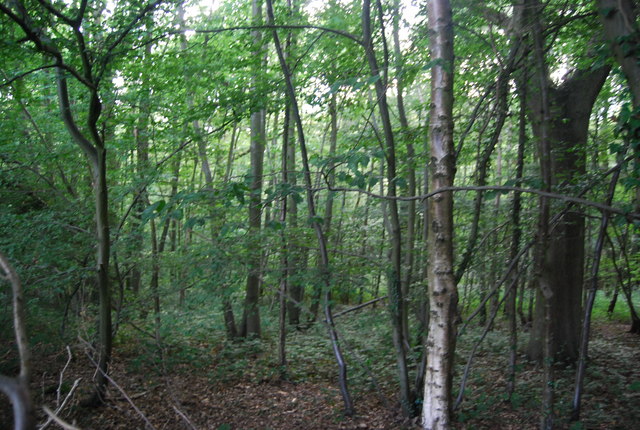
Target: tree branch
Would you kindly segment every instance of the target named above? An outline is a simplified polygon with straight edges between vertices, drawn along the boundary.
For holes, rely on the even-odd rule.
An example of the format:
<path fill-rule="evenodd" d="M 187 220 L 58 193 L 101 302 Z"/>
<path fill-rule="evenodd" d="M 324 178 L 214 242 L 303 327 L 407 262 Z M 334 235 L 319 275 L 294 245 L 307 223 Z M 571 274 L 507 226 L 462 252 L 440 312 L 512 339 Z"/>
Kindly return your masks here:
<path fill-rule="evenodd" d="M 471 191 L 498 191 L 528 193 L 589 207 L 592 207 L 600 211 L 623 216 L 629 221 L 640 220 L 640 213 L 632 212 L 626 212 L 619 208 L 577 197 L 535 189 L 525 188 L 513 186 L 451 186 L 449 187 L 443 187 L 422 195 L 402 197 L 403 196 L 392 197 L 378 194 L 361 189 L 336 187 L 326 187 L 313 189 L 314 192 L 325 190 L 341 192 L 358 192 L 374 198 L 390 200 L 405 201 L 424 200 L 446 192 Z"/>
<path fill-rule="evenodd" d="M 0 87 L 3 87 L 11 85 L 12 83 L 38 71 L 52 68 L 61 67 L 57 64 L 51 64 L 49 65 L 41 66 L 19 74 L 11 78 L 0 84 Z"/>
<path fill-rule="evenodd" d="M 230 31 L 253 30 L 297 30 L 317 30 L 341 36 L 350 40 L 361 46 L 364 46 L 364 42 L 356 36 L 354 34 L 344 31 L 321 26 L 311 25 L 279 25 L 268 24 L 264 25 L 255 25 L 237 26 L 213 29 L 189 29 L 185 28 L 173 31 L 168 31 L 161 35 L 153 38 L 135 47 L 139 48 L 148 44 L 164 38 L 168 36 L 184 34 L 187 32 L 194 32 L 198 34 L 216 34 Z"/>
<path fill-rule="evenodd" d="M 16 379 L 0 375 L 0 390 L 12 400 L 14 414 L 14 428 L 27 430 L 34 428 L 33 408 L 28 388 L 31 370 L 31 355 L 28 343 L 24 310 L 24 300 L 22 286 L 18 275 L 4 254 L 0 251 L 0 279 L 6 279 L 11 285 L 13 296 L 13 319 L 15 336 L 20 362 L 20 374 Z"/>

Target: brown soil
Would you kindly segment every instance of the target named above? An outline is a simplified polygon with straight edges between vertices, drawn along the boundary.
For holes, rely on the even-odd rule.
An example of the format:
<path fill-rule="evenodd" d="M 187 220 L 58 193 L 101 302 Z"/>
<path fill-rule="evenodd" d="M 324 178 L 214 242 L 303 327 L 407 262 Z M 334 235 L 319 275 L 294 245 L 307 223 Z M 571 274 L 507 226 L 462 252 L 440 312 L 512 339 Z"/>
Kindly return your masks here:
<path fill-rule="evenodd" d="M 144 366 L 133 369 L 128 364 L 135 353 L 119 351 L 114 357 L 111 376 L 120 388 L 110 385 L 106 405 L 96 408 L 80 407 L 80 400 L 90 392 L 91 368 L 79 347 L 65 372 L 62 397 L 77 378 L 82 378 L 81 385 L 66 408 L 60 414 L 63 419 L 83 429 L 278 429 L 418 429 L 417 420 L 403 421 L 399 416 L 392 388 L 355 390 L 354 401 L 358 414 L 350 419 L 342 416 L 342 402 L 335 383 L 316 379 L 299 382 L 282 381 L 277 377 L 257 378 L 248 370 L 246 377 L 238 376 L 223 380 L 211 376 L 216 364 L 209 368 L 199 368 L 182 365 L 172 370 L 167 378 L 161 372 Z M 626 332 L 628 326 L 620 324 L 604 324 L 595 327 L 591 349 L 590 371 L 585 386 L 582 426 L 574 429 L 633 429 L 640 421 L 640 369 L 636 366 L 640 359 L 640 337 Z M 508 402 L 503 399 L 505 359 L 504 351 L 492 351 L 490 345 L 479 351 L 468 386 L 468 395 L 457 415 L 456 429 L 537 429 L 540 370 L 534 364 L 524 362 L 518 373 L 517 402 Z M 40 348 L 35 348 L 35 365 L 32 389 L 38 407 L 45 404 L 54 409 L 61 370 L 66 362 L 66 351 L 45 356 Z M 565 417 L 569 415 L 574 369 L 558 369 L 558 394 L 556 402 L 559 428 L 573 428 Z M 0 408 L 0 429 L 10 428 L 7 401 L 2 397 Z M 467 361 L 462 354 L 457 364 Z M 38 421 L 43 423 L 45 416 L 41 414 Z M 392 382 L 382 387 L 393 387 Z"/>

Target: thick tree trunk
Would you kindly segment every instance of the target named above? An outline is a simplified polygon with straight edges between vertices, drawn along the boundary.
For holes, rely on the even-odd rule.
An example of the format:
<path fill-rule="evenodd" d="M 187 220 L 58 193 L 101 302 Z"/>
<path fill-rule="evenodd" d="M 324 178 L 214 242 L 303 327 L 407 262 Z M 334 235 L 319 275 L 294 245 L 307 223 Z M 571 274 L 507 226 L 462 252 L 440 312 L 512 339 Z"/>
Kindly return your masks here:
<path fill-rule="evenodd" d="M 552 355 L 556 359 L 568 362 L 574 362 L 578 356 L 580 329 L 582 317 L 581 308 L 584 277 L 584 252 L 585 226 L 583 216 L 575 210 L 567 213 L 550 234 L 546 257 L 547 266 L 544 274 L 549 280 L 554 295 L 550 302 L 553 331 Z M 589 122 L 592 106 L 609 72 L 609 67 L 601 67 L 590 70 L 580 70 L 566 80 L 560 87 L 548 87 L 550 109 L 554 114 L 549 123 L 548 137 L 551 148 L 551 186 L 565 186 L 580 180 L 586 169 L 586 149 Z M 544 309 L 547 303 L 540 291 L 537 297 L 533 328 L 528 353 L 532 359 L 540 360 L 542 356 Z M 541 135 L 540 96 L 532 95 L 529 100 L 534 133 L 539 137 Z"/>
<path fill-rule="evenodd" d="M 554 425 L 554 369 L 552 359 L 553 336 L 552 313 L 551 303 L 554 293 L 548 261 L 545 254 L 549 243 L 550 200 L 543 196 L 540 200 L 534 261 L 534 270 L 540 301 L 538 305 L 541 309 L 541 315 L 538 319 L 541 343 L 540 348 L 543 364 L 543 370 L 541 404 L 541 411 L 539 423 L 541 430 L 551 430 Z M 536 79 L 537 85 L 532 87 L 537 89 L 539 97 L 539 121 L 537 125 L 540 168 L 543 191 L 550 191 L 552 178 L 552 155 L 550 139 L 550 110 L 548 70 L 544 55 L 545 42 L 540 19 L 542 8 L 537 0 L 524 0 L 525 7 L 531 15 L 527 21 L 533 36 L 534 43 Z"/>
<path fill-rule="evenodd" d="M 428 273 L 430 308 L 429 331 L 426 345 L 428 366 L 425 378 L 422 423 L 423 429 L 442 430 L 450 428 L 452 375 L 456 336 L 455 320 L 457 313 L 458 296 L 453 271 L 453 200 L 452 193 L 440 193 L 429 200 Z M 452 186 L 455 157 L 453 143 L 453 71 L 454 67 L 452 10 L 449 0 L 429 0 L 427 3 L 431 58 L 435 65 L 431 70 L 431 108 L 429 129 L 430 139 L 430 190 Z"/>

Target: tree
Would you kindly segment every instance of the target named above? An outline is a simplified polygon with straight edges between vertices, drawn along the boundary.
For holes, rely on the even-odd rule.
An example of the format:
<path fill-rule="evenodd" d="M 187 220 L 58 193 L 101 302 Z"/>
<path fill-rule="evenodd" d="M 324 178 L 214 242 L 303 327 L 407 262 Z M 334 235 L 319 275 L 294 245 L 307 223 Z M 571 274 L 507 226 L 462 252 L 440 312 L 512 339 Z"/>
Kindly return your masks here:
<path fill-rule="evenodd" d="M 458 297 L 453 271 L 453 205 L 452 192 L 443 192 L 429 200 L 428 268 L 428 280 L 430 309 L 427 344 L 427 372 L 425 378 L 422 418 L 422 428 L 434 430 L 450 428 L 452 376 L 456 336 L 455 322 Z M 429 168 L 430 190 L 452 186 L 454 166 L 453 129 L 453 109 L 454 49 L 452 12 L 449 0 L 432 0 L 427 3 L 430 53 L 434 65 L 431 70 L 431 107 L 429 128 L 430 162 Z"/>
<path fill-rule="evenodd" d="M 78 56 L 82 63 L 82 70 L 78 71 L 68 64 L 56 43 L 34 25 L 33 17 L 22 2 L 17 2 L 11 6 L 0 4 L 0 10 L 23 30 L 27 39 L 35 45 L 37 52 L 53 59 L 56 72 L 56 83 L 58 91 L 58 101 L 63 121 L 70 135 L 84 153 L 91 169 L 95 200 L 95 216 L 97 239 L 97 284 L 100 300 L 99 332 L 100 339 L 98 361 L 97 389 L 93 401 L 99 401 L 104 394 L 112 344 L 111 321 L 111 297 L 108 272 L 109 268 L 110 246 L 108 212 L 108 194 L 106 172 L 106 146 L 98 127 L 102 106 L 99 91 L 99 84 L 106 65 L 98 63 L 89 58 L 85 47 L 86 43 L 82 26 L 87 10 L 86 1 L 77 9 L 74 18 L 69 18 L 49 4 L 47 8 L 50 17 L 60 19 L 68 26 L 76 38 L 76 42 L 72 46 L 77 50 L 74 54 Z M 84 86 L 88 94 L 89 101 L 86 108 L 88 135 L 81 131 L 73 114 L 69 92 L 68 73 Z"/>
<path fill-rule="evenodd" d="M 372 77 L 376 78 L 375 83 L 376 99 L 383 128 L 387 186 L 387 195 L 389 199 L 386 205 L 388 216 L 385 226 L 388 230 L 391 249 L 390 256 L 390 267 L 387 274 L 389 306 L 393 330 L 393 341 L 396 351 L 400 387 L 401 405 L 405 416 L 410 416 L 411 405 L 410 390 L 406 360 L 404 319 L 403 312 L 405 310 L 403 294 L 401 286 L 402 272 L 402 242 L 397 197 L 397 178 L 395 136 L 393 132 L 387 99 L 386 91 L 388 76 L 387 66 L 389 59 L 385 57 L 382 69 L 378 64 L 373 45 L 371 23 L 371 4 L 370 0 L 363 0 L 362 19 L 363 44 L 368 65 Z"/>
<path fill-rule="evenodd" d="M 586 145 L 592 108 L 610 70 L 607 65 L 595 66 L 589 64 L 568 74 L 559 85 L 554 85 L 548 75 L 549 71 L 544 71 L 549 108 L 548 130 L 543 130 L 544 94 L 541 90 L 528 92 L 529 113 L 534 133 L 538 139 L 543 139 L 543 133 L 548 133 L 550 160 L 549 190 L 567 189 L 580 180 L 586 172 Z M 570 211 L 552 228 L 548 225 L 549 243 L 544 245 L 545 260 L 542 275 L 547 277 L 553 295 L 550 299 L 552 336 L 551 354 L 557 359 L 572 362 L 576 360 L 578 353 L 584 273 L 584 255 L 585 225 L 583 216 L 577 211 Z M 543 336 L 545 298 L 541 291 L 536 300 L 537 304 L 528 355 L 535 359 L 541 359 Z"/>
<path fill-rule="evenodd" d="M 308 209 L 312 226 L 316 234 L 319 247 L 321 275 L 324 292 L 323 296 L 325 320 L 331 341 L 333 350 L 339 369 L 339 382 L 341 394 L 343 398 L 345 415 L 350 416 L 355 413 L 347 383 L 347 366 L 343 356 L 333 319 L 331 304 L 331 287 L 329 263 L 329 255 L 326 238 L 321 224 L 317 218 L 312 188 L 311 172 L 310 170 L 305 135 L 295 90 L 291 78 L 291 73 L 284 54 L 277 31 L 273 30 L 273 37 L 279 61 L 286 85 L 288 97 L 291 104 L 291 110 L 297 133 L 301 154 Z M 266 0 L 268 17 L 270 22 L 275 22 L 273 8 L 271 0 Z"/>
<path fill-rule="evenodd" d="M 13 406 L 14 424 L 14 430 L 30 430 L 35 429 L 35 421 L 34 410 L 29 390 L 29 384 L 31 376 L 31 352 L 28 342 L 24 305 L 24 296 L 21 282 L 19 277 L 5 255 L 0 251 L 0 280 L 5 280 L 10 283 L 13 297 L 13 323 L 16 342 L 18 349 L 20 364 L 20 372 L 17 377 L 11 378 L 0 374 L 0 392 L 4 393 L 11 401 Z"/>
<path fill-rule="evenodd" d="M 251 112 L 251 134 L 250 138 L 251 146 L 251 177 L 249 211 L 250 248 L 248 252 L 248 271 L 245 304 L 241 334 L 245 336 L 260 336 L 260 316 L 259 312 L 261 251 L 259 247 L 254 246 L 259 237 L 262 221 L 261 201 L 263 166 L 265 143 L 265 117 L 266 113 L 263 107 L 256 106 L 255 110 Z M 254 54 L 257 58 L 255 73 L 253 80 L 254 91 L 258 91 L 261 59 L 263 50 L 261 31 L 253 31 Z M 262 20 L 262 2 L 258 0 L 252 0 L 252 19 L 255 25 L 259 25 Z"/>

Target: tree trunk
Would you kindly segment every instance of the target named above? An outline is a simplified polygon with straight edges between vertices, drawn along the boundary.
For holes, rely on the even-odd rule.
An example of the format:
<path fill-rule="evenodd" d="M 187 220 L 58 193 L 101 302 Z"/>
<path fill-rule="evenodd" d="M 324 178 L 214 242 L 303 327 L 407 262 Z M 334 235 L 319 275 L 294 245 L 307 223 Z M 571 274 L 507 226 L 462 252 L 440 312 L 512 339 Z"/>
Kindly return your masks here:
<path fill-rule="evenodd" d="M 585 229 L 584 217 L 576 211 L 571 211 L 555 226 L 550 236 L 545 258 L 547 263 L 544 275 L 548 277 L 553 296 L 550 303 L 553 332 L 552 354 L 555 359 L 567 362 L 574 362 L 578 356 L 581 323 L 582 317 L 581 307 L 584 276 L 584 251 Z M 579 181 L 586 169 L 586 147 L 590 114 L 596 98 L 609 73 L 609 67 L 601 67 L 589 70 L 579 70 L 558 87 L 549 85 L 548 89 L 550 109 L 555 115 L 550 119 L 548 133 L 551 150 L 551 186 L 565 186 Z M 539 293 L 537 299 L 531 339 L 527 352 L 531 358 L 537 360 L 541 359 L 543 336 L 544 309 L 547 303 L 543 296 Z M 534 133 L 537 137 L 541 136 L 540 98 L 539 94 L 530 96 L 529 101 Z"/>
<path fill-rule="evenodd" d="M 638 5 L 631 0 L 596 0 L 597 5 L 606 38 L 609 42 L 616 60 L 621 68 L 631 92 L 633 105 L 636 109 L 640 106 L 640 65 L 638 61 L 638 49 L 640 49 L 640 39 L 637 22 L 637 11 Z"/>
<path fill-rule="evenodd" d="M 411 415 L 412 402 L 407 368 L 403 322 L 404 299 L 401 291 L 402 245 L 401 230 L 398 209 L 396 182 L 397 178 L 395 142 L 387 100 L 386 91 L 388 58 L 385 58 L 383 69 L 378 66 L 373 44 L 371 24 L 371 0 L 364 0 L 362 16 L 363 44 L 371 76 L 380 76 L 375 82 L 376 97 L 383 129 L 385 149 L 387 188 L 387 195 L 389 199 L 386 204 L 388 217 L 386 224 L 389 231 L 390 250 L 390 267 L 387 274 L 389 305 L 389 310 L 392 322 L 393 343 L 396 350 L 396 358 L 400 388 L 400 398 L 403 414 L 407 417 Z M 384 38 L 384 28 L 382 32 Z"/>
<path fill-rule="evenodd" d="M 547 251 L 550 239 L 550 203 L 548 197 L 542 196 L 540 200 L 534 261 L 534 274 L 537 285 L 538 298 L 537 303 L 541 313 L 538 319 L 541 346 L 539 344 L 543 368 L 541 407 L 539 426 L 541 430 L 553 430 L 555 417 L 554 406 L 554 378 L 553 355 L 554 335 L 553 314 L 551 304 L 555 293 L 552 280 L 550 262 L 547 258 Z M 535 77 L 537 85 L 531 87 L 537 90 L 539 105 L 536 111 L 540 117 L 537 123 L 540 167 L 542 183 L 542 189 L 547 192 L 551 190 L 552 174 L 552 155 L 550 134 L 551 124 L 551 106 L 549 90 L 549 78 L 547 65 L 544 54 L 545 41 L 540 19 L 542 12 L 542 7 L 538 0 L 525 0 L 524 3 L 527 13 L 525 22 L 533 39 L 533 48 L 535 55 Z"/>
<path fill-rule="evenodd" d="M 347 366 L 342 351 L 333 319 L 331 304 L 331 286 L 329 264 L 329 256 L 326 238 L 321 224 L 317 221 L 315 205 L 312 187 L 312 183 L 304 131 L 289 67 L 285 58 L 277 31 L 273 30 L 272 35 L 287 88 L 288 97 L 292 107 L 292 114 L 296 127 L 300 148 L 306 191 L 307 204 L 313 228 L 316 234 L 320 251 L 321 267 L 321 275 L 324 291 L 324 308 L 325 318 L 335 358 L 339 368 L 339 383 L 345 409 L 345 415 L 349 416 L 353 415 L 354 410 L 347 383 Z M 274 22 L 272 0 L 266 0 L 268 22 Z"/>
<path fill-rule="evenodd" d="M 413 138 L 410 134 L 409 125 L 404 102 L 403 59 L 400 44 L 399 30 L 400 12 L 400 0 L 395 0 L 393 6 L 393 38 L 396 67 L 396 84 L 398 116 L 401 128 L 400 132 L 401 140 L 406 142 L 407 156 L 407 173 L 408 197 L 416 196 L 417 185 L 416 180 L 416 157 Z M 403 335 L 405 343 L 405 349 L 409 350 L 410 338 L 408 317 L 409 313 L 409 297 L 413 271 L 416 221 L 416 200 L 411 200 L 406 203 L 407 209 L 407 224 L 404 247 L 404 270 L 401 280 L 401 288 L 403 299 L 402 305 L 403 327 Z M 417 397 L 416 392 L 411 397 Z"/>
<path fill-rule="evenodd" d="M 455 320 L 457 313 L 458 296 L 453 271 L 453 202 L 452 193 L 444 192 L 429 199 L 428 274 L 430 309 L 429 329 L 426 347 L 428 368 L 425 377 L 422 422 L 423 429 L 445 430 L 450 428 L 452 376 L 456 336 Z M 430 144 L 430 190 L 453 186 L 453 175 L 455 160 L 453 141 L 453 76 L 454 68 L 452 7 L 448 0 L 428 0 L 429 49 L 434 65 L 431 70 L 431 106 L 429 130 Z"/>
<path fill-rule="evenodd" d="M 259 241 L 261 226 L 261 201 L 263 166 L 265 143 L 265 110 L 261 108 L 251 114 L 251 137 L 251 145 L 250 149 L 251 159 L 251 177 L 249 210 L 248 214 L 249 222 L 249 246 L 247 259 L 249 272 L 247 277 L 245 303 L 241 332 L 242 336 L 260 336 L 261 332 L 259 311 L 261 256 Z M 258 25 L 262 20 L 262 4 L 260 0 L 252 0 L 252 21 Z M 262 56 L 262 39 L 260 31 L 253 31 L 254 55 Z M 260 69 L 256 68 L 253 79 L 254 91 L 257 91 Z"/>
<path fill-rule="evenodd" d="M 518 294 L 517 281 L 514 277 L 518 276 L 518 266 L 514 267 L 512 278 L 510 283 L 514 283 L 514 287 L 507 295 L 505 302 L 505 307 L 509 322 L 510 341 L 509 356 L 509 367 L 507 373 L 507 395 L 511 399 L 515 389 L 515 378 L 517 359 L 517 342 L 518 338 L 517 325 L 517 321 L 516 298 Z M 519 125 L 518 148 L 516 165 L 515 186 L 520 187 L 522 182 L 524 166 L 524 151 L 527 140 L 526 131 L 526 75 L 522 80 L 520 87 L 521 92 L 519 95 Z M 522 231 L 520 224 L 521 212 L 521 193 L 515 191 L 513 199 L 513 207 L 511 216 L 512 232 L 510 254 L 511 261 L 517 257 L 519 250 Z M 522 293 L 520 301 L 522 302 Z"/>
<path fill-rule="evenodd" d="M 97 285 L 99 301 L 99 324 L 98 369 L 94 396 L 85 403 L 89 405 L 95 405 L 103 402 L 106 389 L 108 369 L 111 356 L 112 344 L 111 299 L 109 277 L 110 241 L 108 211 L 108 189 L 106 175 L 106 150 L 96 126 L 101 110 L 101 103 L 97 92 L 93 91 L 90 96 L 89 123 L 93 143 L 84 135 L 80 131 L 72 114 L 65 72 L 58 67 L 57 76 L 58 98 L 62 115 L 66 128 L 87 157 L 91 170 L 95 204 L 95 218 L 97 242 Z"/>

